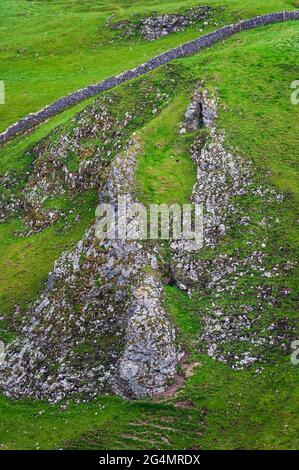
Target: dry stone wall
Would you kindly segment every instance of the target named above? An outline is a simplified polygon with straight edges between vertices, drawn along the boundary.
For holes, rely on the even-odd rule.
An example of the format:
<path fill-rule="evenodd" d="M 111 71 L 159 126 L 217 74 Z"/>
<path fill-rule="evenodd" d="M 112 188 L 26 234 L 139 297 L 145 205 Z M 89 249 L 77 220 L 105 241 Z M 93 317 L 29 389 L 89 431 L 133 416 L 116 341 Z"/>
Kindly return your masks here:
<path fill-rule="evenodd" d="M 172 60 L 184 57 L 199 51 L 239 32 L 274 23 L 295 20 L 299 20 L 299 10 L 283 12 L 273 13 L 256 17 L 234 24 L 226 26 L 222 28 L 155 57 L 151 59 L 147 62 L 133 69 L 124 72 L 119 75 L 108 78 L 96 84 L 91 85 L 68 95 L 47 106 L 38 112 L 29 114 L 27 117 L 23 118 L 8 128 L 7 130 L 0 134 L 0 144 L 6 142 L 18 134 L 30 129 L 51 117 L 73 106 L 90 97 L 119 85 L 159 67 Z"/>

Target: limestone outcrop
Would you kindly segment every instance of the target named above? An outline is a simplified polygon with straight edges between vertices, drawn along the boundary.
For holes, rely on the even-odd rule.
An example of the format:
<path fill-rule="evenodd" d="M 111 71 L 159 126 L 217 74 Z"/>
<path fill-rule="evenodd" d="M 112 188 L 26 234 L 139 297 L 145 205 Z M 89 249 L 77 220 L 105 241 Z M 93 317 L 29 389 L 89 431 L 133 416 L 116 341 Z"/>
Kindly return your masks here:
<path fill-rule="evenodd" d="M 205 21 L 210 17 L 214 9 L 209 6 L 202 6 L 200 7 L 193 7 L 181 13 L 173 14 L 167 14 L 159 15 L 154 13 L 150 16 L 137 21 L 123 20 L 117 23 L 111 24 L 107 24 L 110 28 L 120 31 L 121 36 L 131 37 L 137 34 L 141 35 L 142 38 L 148 41 L 152 41 L 170 34 L 171 33 L 182 31 L 188 27 L 194 25 L 206 26 L 209 22 Z"/>
<path fill-rule="evenodd" d="M 20 338 L 10 346 L 7 352 L 7 360 L 1 370 L 1 384 L 7 396 L 17 398 L 28 396 L 48 399 L 53 402 L 73 396 L 92 398 L 100 393 L 115 392 L 123 396 L 133 398 L 160 393 L 174 374 L 181 354 L 177 348 L 175 330 L 167 316 L 163 306 L 163 288 L 157 258 L 159 253 L 155 245 L 148 250 L 140 241 L 114 240 L 101 241 L 96 238 L 96 224 L 88 230 L 73 252 L 63 254 L 49 275 L 48 288 L 27 313 Z M 125 197 L 128 207 L 135 202 L 128 188 L 133 188 L 134 170 L 137 155 L 141 152 L 138 140 L 132 140 L 125 151 L 118 155 L 111 166 L 106 185 L 100 193 L 100 202 L 116 206 L 119 195 Z"/>
<path fill-rule="evenodd" d="M 190 202 L 204 205 L 203 234 L 204 247 L 210 250 L 207 256 L 201 256 L 201 251 L 188 250 L 184 239 L 169 241 L 169 254 L 166 261 L 158 240 L 98 238 L 98 220 L 88 229 L 73 251 L 62 254 L 49 276 L 47 287 L 24 317 L 19 338 L 10 344 L 6 352 L 6 361 L 1 367 L 0 385 L 8 397 L 17 398 L 26 397 L 45 398 L 53 402 L 68 398 L 89 399 L 103 393 L 114 393 L 130 398 L 156 395 L 164 391 L 175 374 L 183 352 L 178 343 L 177 332 L 165 308 L 164 302 L 165 264 L 171 275 L 171 282 L 186 293 L 192 299 L 197 299 L 197 314 L 202 324 L 197 334 L 200 351 L 235 368 L 243 368 L 262 360 L 263 354 L 271 348 L 285 348 L 294 331 L 294 325 L 286 318 L 274 318 L 269 307 L 291 293 L 287 288 L 278 292 L 265 281 L 293 270 L 294 262 L 282 260 L 280 264 L 271 265 L 264 250 L 272 220 L 262 220 L 266 236 L 253 242 L 251 233 L 246 241 L 246 251 L 239 247 L 230 253 L 216 252 L 230 228 L 249 223 L 249 214 L 243 214 L 236 201 L 249 193 L 262 200 L 262 204 L 278 204 L 284 199 L 274 189 L 254 183 L 252 164 L 225 148 L 225 135 L 216 128 L 217 100 L 198 85 L 195 90 L 179 132 L 188 132 L 189 128 L 195 135 L 190 154 L 197 168 L 197 175 Z M 113 159 L 99 188 L 99 202 L 118 209 L 120 196 L 125 199 L 129 211 L 138 201 L 134 175 L 137 158 L 142 155 L 142 141 L 134 132 Z M 255 276 L 256 284 L 248 297 L 239 295 L 236 300 L 237 285 L 249 276 Z M 134 227 L 135 219 L 132 214 L 130 221 Z"/>
<path fill-rule="evenodd" d="M 262 239 L 254 240 L 253 231 L 249 232 L 245 250 L 239 247 L 230 254 L 217 252 L 217 248 L 223 240 L 229 229 L 234 229 L 238 226 L 249 226 L 254 215 L 247 213 L 243 213 L 236 201 L 243 197 L 257 197 L 266 207 L 271 205 L 278 206 L 284 197 L 263 182 L 255 182 L 253 167 L 251 162 L 226 149 L 224 133 L 216 127 L 217 101 L 204 90 L 197 89 L 189 106 L 180 132 L 185 131 L 188 126 L 192 129 L 202 126 L 203 131 L 197 135 L 191 148 L 191 156 L 197 168 L 197 178 L 191 198 L 192 202 L 204 205 L 203 234 L 204 248 L 210 248 L 209 256 L 201 257 L 198 251 L 186 251 L 183 241 L 175 241 L 171 243 L 170 269 L 175 284 L 187 293 L 191 299 L 206 299 L 198 313 L 201 320 L 201 330 L 199 335 L 202 351 L 215 359 L 230 364 L 233 368 L 241 369 L 263 360 L 270 348 L 279 348 L 284 350 L 295 336 L 296 325 L 287 318 L 275 320 L 269 308 L 284 299 L 292 292 L 283 288 L 279 291 L 273 287 L 267 286 L 269 279 L 282 275 L 286 276 L 294 268 L 295 263 L 288 259 L 269 267 L 269 257 L 265 251 L 273 222 L 269 216 L 261 221 L 265 231 Z M 248 297 L 238 285 L 247 278 L 253 276 L 257 279 L 255 288 Z"/>

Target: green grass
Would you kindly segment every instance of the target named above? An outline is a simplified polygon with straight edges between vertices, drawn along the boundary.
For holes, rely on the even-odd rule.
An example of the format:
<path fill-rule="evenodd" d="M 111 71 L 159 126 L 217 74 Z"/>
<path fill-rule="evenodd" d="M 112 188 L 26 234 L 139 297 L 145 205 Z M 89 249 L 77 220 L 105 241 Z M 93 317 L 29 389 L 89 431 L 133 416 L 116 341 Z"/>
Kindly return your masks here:
<path fill-rule="evenodd" d="M 44 209 L 58 209 L 67 213 L 58 223 L 39 234 L 24 238 L 14 236 L 24 229 L 21 218 L 12 219 L 8 222 L 0 225 L 0 257 L 2 267 L 0 277 L 0 312 L 8 313 L 17 305 L 24 307 L 37 297 L 55 261 L 63 251 L 71 249 L 82 236 L 86 228 L 94 221 L 97 198 L 96 190 L 92 191 L 83 191 L 74 197 L 70 194 L 47 199 L 43 204 Z M 135 80 L 129 88 L 124 86 L 118 88 L 117 92 L 112 94 L 118 106 L 110 112 L 118 114 L 118 118 L 130 109 L 132 113 L 138 108 L 140 113 L 134 113 L 134 117 L 126 129 L 128 135 L 141 127 L 152 118 L 152 98 L 162 87 L 166 97 L 158 101 L 157 108 L 163 108 L 165 99 L 170 99 L 176 90 L 175 86 L 181 74 L 171 68 L 151 74 L 150 79 Z M 23 138 L 19 137 L 5 146 L 0 155 L 0 174 L 13 170 L 15 175 L 21 186 L 25 184 L 22 179 L 25 172 L 31 172 L 34 155 L 31 149 L 38 141 L 52 131 L 48 138 L 52 143 L 63 132 L 67 133 L 74 125 L 70 112 L 66 112 L 55 131 L 53 129 L 54 121 L 39 128 L 32 134 Z M 70 155 L 70 164 L 77 166 L 80 158 L 80 154 Z M 138 94 L 141 85 L 147 93 L 147 98 Z M 169 80 L 169 74 L 174 82 Z M 76 106 L 77 112 L 81 108 Z M 77 214 L 80 218 L 76 222 Z"/>
<path fill-rule="evenodd" d="M 217 45 L 201 54 L 186 59 L 185 64 L 189 64 L 192 71 L 192 76 L 200 77 L 204 74 L 208 82 L 218 91 L 222 106 L 220 116 L 219 125 L 229 130 L 229 143 L 234 148 L 240 150 L 244 156 L 251 157 L 257 166 L 264 171 L 272 171 L 271 179 L 279 190 L 294 194 L 298 202 L 298 155 L 296 150 L 298 146 L 298 106 L 291 105 L 291 92 L 290 85 L 299 76 L 298 55 L 299 41 L 298 37 L 299 25 L 294 21 L 291 25 L 279 24 L 256 30 L 230 39 L 223 44 Z"/>
<path fill-rule="evenodd" d="M 94 213 L 97 202 L 97 196 L 96 191 L 80 194 L 71 204 L 75 214 L 79 214 L 80 218 L 76 222 L 74 214 L 70 214 L 58 224 L 36 235 L 24 238 L 13 235 L 22 229 L 21 221 L 14 219 L 7 223 L 0 225 L 0 254 L 1 262 L 0 285 L 0 305 L 1 312 L 10 312 L 16 304 L 24 307 L 32 300 L 36 298 L 52 267 L 54 262 L 60 255 L 62 251 L 69 249 L 80 239 L 86 228 L 94 219 Z"/>
<path fill-rule="evenodd" d="M 174 34 L 150 43 L 138 40 L 131 44 L 119 42 L 109 43 L 116 33 L 104 30 L 104 24 L 110 15 L 115 15 L 114 20 L 130 17 L 135 14 L 148 15 L 154 10 L 160 12 L 172 12 L 195 5 L 192 0 L 178 1 L 138 1 L 120 0 L 116 1 L 104 0 L 100 2 L 93 0 L 83 3 L 79 0 L 48 1 L 2 0 L 0 7 L 0 33 L 1 37 L 0 56 L 0 80 L 5 80 L 6 90 L 6 104 L 0 107 L 0 132 L 20 118 L 48 104 L 70 92 L 137 65 L 156 54 L 160 53 L 188 40 L 195 38 L 200 34 L 195 27 L 180 33 Z M 258 14 L 285 9 L 294 9 L 297 2 L 289 0 L 268 0 L 264 2 L 257 0 L 231 0 L 224 2 L 220 0 L 198 0 L 196 4 L 219 6 L 226 6 L 221 16 L 223 22 L 227 23 Z M 205 31 L 216 29 L 217 25 L 211 24 Z"/>
<path fill-rule="evenodd" d="M 177 397 L 164 402 L 153 400 L 126 401 L 113 397 L 103 397 L 91 403 L 77 405 L 72 402 L 64 412 L 55 406 L 32 400 L 16 401 L 1 398 L 0 447 L 14 449 L 55 448 L 104 449 L 145 448 L 164 449 L 298 449 L 299 409 L 299 368 L 291 364 L 289 357 L 277 352 L 271 353 L 261 375 L 255 375 L 255 368 L 244 371 L 236 371 L 199 353 L 198 337 L 201 327 L 200 313 L 213 299 L 213 293 L 191 300 L 174 286 L 166 286 L 165 291 L 166 307 L 178 328 L 181 340 L 190 353 L 189 360 L 199 362 L 193 377 L 187 381 Z M 140 131 L 144 152 L 139 160 L 136 178 L 143 202 L 184 202 L 188 199 L 194 180 L 194 168 L 187 155 L 190 135 L 180 136 L 177 131 L 190 96 L 191 82 L 203 79 L 207 87 L 218 94 L 220 108 L 218 126 L 226 130 L 228 144 L 246 158 L 252 158 L 258 179 L 266 180 L 287 195 L 282 205 L 264 207 L 251 195 L 239 201 L 243 208 L 252 214 L 255 224 L 252 236 L 257 247 L 265 234 L 259 223 L 264 215 L 270 214 L 279 219 L 269 236 L 267 254 L 269 263 L 282 262 L 287 258 L 298 259 L 298 162 L 299 108 L 290 104 L 290 83 L 299 78 L 298 61 L 298 23 L 278 24 L 241 34 L 192 57 L 174 62 L 181 81 L 177 94 L 160 116 L 153 116 Z M 2 75 L 14 91 L 9 104 L 0 108 L 3 128 L 18 117 L 36 109 L 68 91 L 126 68 L 197 34 L 191 30 L 148 44 L 138 41 L 129 52 L 128 44 L 116 43 L 89 49 L 95 38 L 96 25 L 110 15 L 113 4 L 117 18 L 128 17 L 132 13 L 152 10 L 169 11 L 194 2 L 101 2 L 68 2 L 68 8 L 61 8 L 61 2 L 15 2 L 3 0 L 1 8 L 10 6 L 6 20 L 7 36 L 0 49 L 1 68 L 4 64 L 7 75 Z M 81 200 L 81 220 L 71 223 L 64 233 L 54 227 L 27 239 L 15 239 L 12 233 L 20 228 L 20 220 L 0 225 L 0 312 L 11 311 L 15 302 L 24 307 L 37 296 L 54 261 L 62 251 L 75 244 L 94 216 L 95 194 Z M 4 147 L 0 160 L 0 174 L 12 168 L 21 171 L 29 164 L 23 151 L 59 124 L 67 122 L 76 110 L 70 110 L 51 120 L 28 136 L 19 138 Z M 232 1 L 227 2 L 211 1 L 202 3 L 226 5 L 224 20 L 247 17 L 273 10 L 298 7 L 298 2 L 276 1 Z M 231 253 L 235 249 L 246 251 L 247 230 L 240 227 L 228 233 L 215 252 L 206 251 L 200 256 L 213 257 L 217 253 Z M 266 313 L 276 319 L 287 315 L 296 322 L 298 316 L 294 297 Z M 275 290 L 284 285 L 298 292 L 298 272 L 275 281 Z M 251 289 L 259 279 L 254 277 L 239 287 L 252 302 Z M 14 60 L 22 38 L 29 52 Z M 46 29 L 53 41 L 39 43 Z M 65 208 L 66 201 L 56 200 L 46 203 Z M 74 74 L 79 62 L 86 68 L 81 74 Z M 164 68 L 152 74 L 162 80 Z M 223 296 L 223 305 L 229 305 L 230 298 Z M 33 53 L 36 49 L 43 58 L 38 60 Z M 35 32 L 25 37 L 27 27 Z M 177 407 L 184 402 L 190 407 Z M 75 52 L 70 43 L 77 45 Z"/>
<path fill-rule="evenodd" d="M 0 398 L 1 416 L 0 445 L 0 449 L 7 449 L 11 448 L 24 449 L 48 449 L 59 448 L 61 443 L 77 436 L 78 437 L 92 427 L 109 425 L 109 421 L 117 419 L 120 408 L 120 404 L 121 400 L 117 398 L 103 398 L 95 401 L 88 406 L 71 404 L 66 410 L 57 405 L 50 405 L 44 402 L 33 402 L 30 400 L 10 401 Z"/>
<path fill-rule="evenodd" d="M 143 143 L 143 150 L 144 154 L 139 158 L 136 176 L 141 201 L 146 205 L 163 203 L 168 204 L 177 203 L 182 204 L 188 202 L 194 182 L 196 178 L 196 170 L 189 155 L 189 149 L 194 136 L 191 132 L 187 135 L 179 135 L 179 123 L 184 121 L 184 113 L 190 100 L 190 92 L 189 90 L 182 94 L 179 94 L 159 116 L 151 121 L 139 134 Z"/>

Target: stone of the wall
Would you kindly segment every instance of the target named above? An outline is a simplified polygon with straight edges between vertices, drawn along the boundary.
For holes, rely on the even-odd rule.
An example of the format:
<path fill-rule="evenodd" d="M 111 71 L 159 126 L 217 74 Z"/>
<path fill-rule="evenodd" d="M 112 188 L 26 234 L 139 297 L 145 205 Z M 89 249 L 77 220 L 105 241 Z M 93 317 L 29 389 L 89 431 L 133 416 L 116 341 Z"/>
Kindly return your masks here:
<path fill-rule="evenodd" d="M 159 55 L 151 59 L 147 62 L 131 70 L 125 71 L 119 75 L 108 78 L 96 84 L 90 85 L 83 89 L 70 94 L 58 100 L 39 111 L 28 115 L 9 127 L 4 132 L 0 134 L 0 144 L 6 142 L 18 134 L 30 129 L 51 117 L 97 94 L 112 88 L 157 68 L 172 60 L 187 56 L 194 53 L 241 31 L 255 28 L 273 23 L 299 19 L 299 10 L 288 12 L 278 12 L 255 17 L 251 19 L 242 21 L 236 24 L 229 25 L 176 48 Z"/>
<path fill-rule="evenodd" d="M 299 19 L 299 10 L 297 10 L 293 11 L 285 12 L 285 17 L 286 21 L 289 20 L 294 20 Z"/>

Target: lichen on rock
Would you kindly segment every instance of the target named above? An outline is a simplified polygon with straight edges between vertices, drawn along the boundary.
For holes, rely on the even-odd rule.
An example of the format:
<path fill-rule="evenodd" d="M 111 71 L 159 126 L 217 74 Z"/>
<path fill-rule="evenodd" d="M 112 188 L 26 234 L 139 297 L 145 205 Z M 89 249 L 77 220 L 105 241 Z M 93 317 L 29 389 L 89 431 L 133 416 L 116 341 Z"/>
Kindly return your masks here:
<path fill-rule="evenodd" d="M 111 23 L 111 17 L 105 26 L 119 31 L 121 36 L 131 37 L 138 33 L 145 41 L 152 41 L 168 35 L 172 33 L 182 31 L 193 25 L 204 27 L 208 25 L 208 21 L 215 9 L 207 5 L 205 6 L 198 6 L 190 8 L 179 13 L 169 14 L 167 13 L 160 15 L 154 12 L 150 16 L 136 20 L 122 20 L 116 23 Z"/>
<path fill-rule="evenodd" d="M 265 350 L 270 347 L 284 347 L 285 340 L 293 335 L 293 324 L 286 319 L 273 319 L 268 312 L 268 307 L 276 302 L 275 290 L 264 285 L 264 280 L 276 276 L 284 269 L 292 270 L 293 265 L 266 267 L 265 254 L 262 249 L 266 241 L 259 240 L 259 249 L 250 248 L 252 241 L 248 239 L 248 249 L 245 255 L 240 249 L 229 255 L 215 252 L 230 228 L 230 215 L 234 216 L 233 224 L 247 224 L 248 220 L 235 201 L 251 192 L 266 202 L 280 202 L 283 198 L 270 188 L 253 185 L 254 175 L 251 163 L 225 149 L 225 136 L 216 128 L 217 100 L 200 87 L 196 87 L 180 131 L 196 133 L 189 153 L 197 168 L 197 175 L 191 198 L 192 203 L 203 204 L 204 210 L 203 225 L 204 247 L 210 251 L 207 257 L 201 257 L 201 252 L 188 250 L 184 239 L 170 241 L 167 262 L 163 257 L 159 240 L 97 239 L 97 221 L 86 232 L 73 251 L 62 254 L 49 276 L 46 290 L 24 316 L 19 338 L 10 344 L 7 350 L 7 360 L 1 367 L 0 384 L 7 396 L 14 398 L 26 397 L 45 398 L 54 402 L 70 397 L 89 399 L 101 393 L 115 393 L 128 398 L 135 398 L 162 393 L 175 374 L 177 366 L 183 354 L 177 340 L 177 332 L 165 308 L 163 286 L 165 264 L 171 274 L 171 281 L 193 299 L 209 298 L 208 302 L 197 311 L 202 324 L 197 336 L 201 351 L 236 368 L 248 367 L 261 359 Z M 134 133 L 121 146 L 116 138 L 114 157 L 103 173 L 98 187 L 100 202 L 117 208 L 120 195 L 125 198 L 129 209 L 138 203 L 135 179 L 136 159 L 143 151 L 139 135 Z M 51 194 L 60 192 L 60 181 L 43 180 L 41 168 L 47 167 L 49 161 L 40 154 L 50 155 L 53 147 L 59 160 L 70 141 L 63 134 L 58 140 L 61 146 L 52 147 L 46 139 L 36 148 L 38 164 L 31 180 L 33 194 L 42 199 L 47 186 Z M 253 274 L 262 282 L 254 286 L 254 303 L 241 298 L 236 301 L 236 287 L 239 280 Z M 87 123 L 87 115 L 82 112 L 80 126 L 73 132 L 83 138 L 93 133 L 94 123 Z M 99 170 L 97 166 L 87 179 L 76 176 L 70 183 L 72 188 L 93 184 Z M 289 291 L 285 288 L 279 295 L 288 295 Z M 228 300 L 220 302 L 223 292 Z M 75 150 L 83 151 L 80 144 Z"/>
<path fill-rule="evenodd" d="M 263 221 L 265 232 L 264 238 L 254 241 L 254 235 L 249 232 L 246 252 L 240 248 L 231 255 L 225 254 L 217 254 L 217 249 L 231 227 L 231 218 L 234 228 L 238 225 L 250 225 L 250 214 L 244 214 L 236 202 L 237 198 L 247 197 L 251 194 L 260 197 L 263 205 L 278 204 L 284 199 L 272 188 L 266 186 L 264 182 L 254 183 L 254 170 L 251 162 L 225 149 L 225 134 L 216 128 L 217 104 L 215 97 L 209 95 L 206 90 L 197 88 L 188 109 L 180 132 L 202 127 L 203 132 L 198 133 L 191 148 L 191 156 L 197 168 L 197 178 L 191 198 L 192 202 L 203 205 L 204 210 L 203 223 L 203 237 L 204 247 L 209 256 L 201 257 L 199 252 L 186 252 L 183 241 L 175 241 L 170 244 L 171 251 L 170 262 L 172 277 L 176 285 L 201 305 L 201 299 L 207 298 L 206 304 L 197 312 L 201 319 L 201 329 L 199 336 L 202 350 L 213 358 L 229 364 L 234 368 L 241 369 L 263 360 L 269 348 L 286 348 L 286 344 L 290 344 L 290 338 L 294 337 L 295 325 L 286 318 L 282 321 L 275 321 L 268 308 L 290 293 L 282 289 L 275 294 L 276 288 L 265 287 L 265 279 L 274 278 L 293 269 L 295 264 L 288 260 L 286 264 L 287 270 L 281 265 L 275 265 L 270 269 L 266 267 L 267 257 L 264 249 L 267 245 L 267 231 L 272 230 L 273 223 L 271 219 Z M 251 286 L 250 298 L 246 298 L 238 283 L 254 275 L 257 285 Z"/>
<path fill-rule="evenodd" d="M 154 247 L 148 251 L 140 241 L 114 240 L 100 241 L 95 237 L 96 224 L 88 230 L 73 252 L 63 254 L 56 263 L 48 281 L 48 288 L 28 312 L 24 321 L 21 338 L 11 344 L 7 353 L 7 360 L 1 371 L 1 384 L 7 396 L 17 398 L 27 396 L 46 398 L 53 402 L 72 396 L 85 396 L 89 398 L 103 392 L 114 392 L 127 397 L 137 397 L 160 393 L 175 373 L 180 354 L 175 341 L 175 331 L 164 310 L 162 284 L 158 269 L 157 252 Z M 106 185 L 100 195 L 100 202 L 115 204 L 119 193 L 133 203 L 131 191 L 133 184 L 135 163 L 140 147 L 138 141 L 132 140 L 125 151 L 117 157 L 111 167 Z"/>

